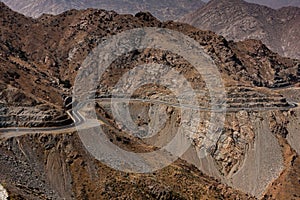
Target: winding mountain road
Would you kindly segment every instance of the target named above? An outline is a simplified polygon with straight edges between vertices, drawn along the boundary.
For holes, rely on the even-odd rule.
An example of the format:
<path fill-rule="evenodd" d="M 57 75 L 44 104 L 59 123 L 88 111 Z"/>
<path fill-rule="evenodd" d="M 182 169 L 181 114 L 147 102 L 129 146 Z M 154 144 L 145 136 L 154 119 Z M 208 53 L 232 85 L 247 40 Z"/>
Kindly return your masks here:
<path fill-rule="evenodd" d="M 297 107 L 300 103 L 289 102 L 290 106 L 286 107 L 268 107 L 236 108 L 225 108 L 221 106 L 219 109 L 205 108 L 193 105 L 175 103 L 165 102 L 167 101 L 149 99 L 133 98 L 134 99 L 126 98 L 100 98 L 96 99 L 91 99 L 86 101 L 82 103 L 78 103 L 76 107 L 71 110 L 67 111 L 67 113 L 73 121 L 73 123 L 68 125 L 56 127 L 44 127 L 38 128 L 34 127 L 32 128 L 22 127 L 18 127 L 0 128 L 0 138 L 8 138 L 15 137 L 28 134 L 37 133 L 47 133 L 56 134 L 75 131 L 79 129 L 83 129 L 95 127 L 101 124 L 105 124 L 109 125 L 106 120 L 102 119 L 101 118 L 97 120 L 87 119 L 80 113 L 80 109 L 84 107 L 87 103 L 96 102 L 106 103 L 107 104 L 125 102 L 139 102 L 156 104 L 160 104 L 174 107 L 179 108 L 197 110 L 205 112 L 237 112 L 243 110 L 259 111 L 282 110 L 286 110 Z"/>

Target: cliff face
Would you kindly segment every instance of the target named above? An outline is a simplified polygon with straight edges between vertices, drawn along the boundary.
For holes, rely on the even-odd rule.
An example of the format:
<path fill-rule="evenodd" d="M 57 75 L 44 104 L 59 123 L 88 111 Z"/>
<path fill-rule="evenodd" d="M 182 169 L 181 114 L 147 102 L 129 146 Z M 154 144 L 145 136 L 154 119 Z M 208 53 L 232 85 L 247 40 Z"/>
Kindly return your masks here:
<path fill-rule="evenodd" d="M 257 39 L 262 41 L 273 51 L 285 56 L 300 59 L 299 50 L 299 36 L 300 18 L 300 8 L 292 7 L 287 7 L 276 10 L 260 5 L 250 3 L 240 0 L 221 1 L 215 0 L 210 2 L 198 10 L 183 17 L 180 21 L 184 22 L 205 30 L 211 30 L 226 37 L 228 39 L 238 41 L 248 39 Z"/>
<path fill-rule="evenodd" d="M 281 185 L 290 184 L 287 180 L 297 181 L 293 174 L 299 170 L 299 165 L 292 165 L 297 160 L 296 147 L 289 137 L 297 137 L 298 115 L 292 112 L 297 98 L 286 93 L 285 87 L 293 90 L 299 82 L 299 61 L 282 57 L 268 49 L 262 42 L 255 40 L 247 40 L 239 42 L 228 41 L 223 37 L 209 31 L 202 31 L 189 25 L 175 22 L 161 22 L 148 13 L 139 13 L 135 15 L 120 15 L 112 11 L 89 9 L 82 11 L 71 10 L 56 16 L 44 15 L 37 19 L 28 18 L 14 12 L 4 5 L 0 3 L 0 60 L 1 111 L 8 119 L 2 120 L 6 126 L 16 126 L 14 117 L 29 113 L 36 118 L 19 118 L 19 126 L 48 126 L 53 122 L 66 119 L 65 97 L 72 95 L 72 86 L 83 61 L 87 56 L 104 38 L 133 28 L 152 27 L 165 28 L 180 32 L 196 40 L 215 63 L 221 75 L 226 91 L 227 112 L 224 128 L 219 130 L 220 136 L 207 157 L 199 160 L 197 152 L 203 143 L 211 115 L 211 111 L 200 112 L 201 123 L 195 130 L 187 131 L 186 136 L 193 142 L 193 147 L 180 159 L 168 167 L 149 174 L 133 174 L 116 171 L 99 162 L 86 151 L 75 130 L 54 131 L 50 134 L 43 134 L 1 133 L 0 158 L 0 182 L 14 198 L 37 199 L 45 198 L 88 199 L 136 198 L 187 199 L 193 197 L 207 199 L 251 199 L 246 193 L 257 196 L 272 195 L 275 199 L 283 189 L 271 186 L 272 182 Z M 133 92 L 133 96 L 149 100 L 149 102 L 130 102 L 130 111 L 132 119 L 143 130 L 152 125 L 158 124 L 162 127 L 157 136 L 149 139 L 138 139 L 129 134 L 114 118 L 111 108 L 104 102 L 97 102 L 91 105 L 96 108 L 98 120 L 103 122 L 108 140 L 122 148 L 135 152 L 151 151 L 162 146 L 172 138 L 177 127 L 182 124 L 186 125 L 191 121 L 183 121 L 173 94 L 165 87 L 147 84 Z M 142 49 L 121 56 L 113 62 L 96 89 L 96 96 L 108 96 L 112 94 L 111 89 L 127 72 L 144 63 L 153 63 L 169 66 L 181 74 L 188 80 L 195 91 L 199 91 L 199 106 L 207 106 L 210 102 L 209 91 L 203 78 L 184 58 L 169 51 L 154 49 Z M 285 192 L 284 196 L 288 199 L 294 195 L 298 196 L 297 189 Z M 138 73 L 135 79 L 128 79 L 131 83 L 142 78 Z M 160 99 L 174 104 L 159 105 Z M 65 124 L 56 122 L 57 127 Z M 90 134 L 95 130 L 90 128 Z M 162 73 L 167 69 L 161 68 Z M 295 155 L 295 159 L 289 159 Z"/>

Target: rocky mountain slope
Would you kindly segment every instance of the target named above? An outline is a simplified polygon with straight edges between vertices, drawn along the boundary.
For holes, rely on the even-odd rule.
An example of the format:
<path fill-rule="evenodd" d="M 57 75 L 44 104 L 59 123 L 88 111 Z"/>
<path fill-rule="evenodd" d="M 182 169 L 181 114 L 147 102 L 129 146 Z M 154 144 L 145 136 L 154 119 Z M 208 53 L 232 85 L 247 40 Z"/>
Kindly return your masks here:
<path fill-rule="evenodd" d="M 75 9 L 98 8 L 98 9 L 113 10 L 119 13 L 130 14 L 134 14 L 141 11 L 147 11 L 152 13 L 153 15 L 162 20 L 173 20 L 178 18 L 204 5 L 203 1 L 197 0 L 178 0 L 174 1 L 168 0 L 161 1 L 153 0 L 142 1 L 136 0 L 131 1 L 121 0 L 85 0 L 83 1 L 77 0 L 26 0 L 22 1 L 14 0 L 1 0 L 6 4 L 14 10 L 24 14 L 25 15 L 33 17 L 38 17 L 44 13 L 51 14 L 59 14 L 66 10 Z"/>
<path fill-rule="evenodd" d="M 79 12 L 74 10 L 55 16 L 46 15 L 38 19 L 32 19 L 13 12 L 2 4 L 1 9 L 1 52 L 1 75 L 2 89 L 2 103 L 7 105 L 12 104 L 17 107 L 24 106 L 29 107 L 46 104 L 49 109 L 56 109 L 59 114 L 63 105 L 64 97 L 70 95 L 70 84 L 74 80 L 81 63 L 100 38 L 115 33 L 135 27 L 151 26 L 164 27 L 183 31 L 186 34 L 190 35 L 202 44 L 215 61 L 221 72 L 232 80 L 241 83 L 259 86 L 276 87 L 291 85 L 298 81 L 298 61 L 284 58 L 273 53 L 260 42 L 252 40 L 236 43 L 227 41 L 222 37 L 207 31 L 200 31 L 189 26 L 171 22 L 161 23 L 150 15 L 141 14 L 136 17 L 128 15 L 121 16 L 114 12 L 90 10 Z M 18 113 L 17 109 L 11 112 L 4 107 L 2 113 Z M 65 115 L 60 118 L 65 119 Z"/>
<path fill-rule="evenodd" d="M 148 13 L 139 13 L 135 15 L 120 15 L 112 11 L 89 9 L 81 11 L 71 10 L 56 16 L 44 15 L 37 19 L 28 18 L 11 10 L 0 2 L 0 50 L 1 104 L 4 117 L 13 118 L 2 120 L 6 126 L 16 126 L 14 117 L 24 113 L 34 116 L 54 116 L 65 114 L 64 101 L 66 96 L 71 96 L 75 78 L 84 59 L 104 38 L 133 28 L 152 27 L 165 28 L 180 32 L 196 40 L 214 61 L 221 73 L 227 92 L 228 112 L 219 140 L 206 159 L 197 158 L 197 149 L 201 147 L 202 136 L 207 130 L 211 113 L 202 112 L 203 119 L 200 128 L 186 134 L 193 142 L 194 146 L 180 159 L 170 166 L 153 173 L 143 175 L 116 171 L 99 162 L 87 152 L 76 132 L 46 134 L 10 135 L 0 139 L 0 183 L 15 199 L 55 199 L 59 198 L 74 199 L 110 199 L 123 198 L 182 199 L 198 198 L 207 199 L 252 199 L 251 195 L 258 197 L 274 197 L 283 196 L 287 199 L 300 197 L 298 185 L 282 194 L 282 189 L 271 185 L 288 185 L 298 180 L 294 175 L 299 169 L 299 165 L 292 164 L 300 161 L 288 137 L 297 137 L 297 126 L 299 114 L 291 109 L 297 109 L 288 102 L 286 97 L 275 91 L 285 87 L 293 88 L 300 81 L 300 67 L 299 60 L 285 58 L 269 50 L 262 42 L 255 40 L 247 40 L 239 42 L 228 41 L 223 37 L 209 31 L 202 31 L 189 25 L 175 22 L 161 22 Z M 177 126 L 187 122 L 181 122 L 178 108 L 168 105 L 156 108 L 144 102 L 136 103 L 132 102 L 130 108 L 133 120 L 142 127 L 158 121 L 148 117 L 153 115 L 153 111 L 166 110 L 166 124 L 156 137 L 145 140 L 133 137 L 114 120 L 111 109 L 100 103 L 95 103 L 98 118 L 105 122 L 105 133 L 111 142 L 125 149 L 136 152 L 149 151 L 162 146 L 172 135 Z M 141 63 L 155 63 L 170 66 L 188 79 L 194 89 L 204 93 L 198 104 L 205 105 L 209 100 L 204 80 L 185 59 L 171 52 L 154 49 L 144 49 L 121 56 L 110 66 L 96 92 L 98 96 L 111 96 L 111 88 L 123 74 Z M 172 94 L 166 88 L 151 85 L 147 85 L 135 92 L 134 96 L 151 99 L 171 98 Z M 20 126 L 30 126 L 33 120 L 35 125 L 57 121 L 47 117 L 40 119 L 25 117 L 18 119 Z M 55 126 L 65 125 L 58 122 Z M 242 110 L 246 107 L 252 110 Z M 91 134 L 95 129 L 89 129 Z"/>
<path fill-rule="evenodd" d="M 195 198 L 208 199 L 255 199 L 250 197 L 223 185 L 202 173 L 196 168 L 182 160 L 178 160 L 177 162 L 166 168 L 150 174 L 134 174 L 117 171 L 110 168 L 96 160 L 87 153 L 76 134 L 57 135 L 39 135 L 15 138 L 1 143 L 0 152 L 1 180 L 9 192 L 11 198 L 16 199 L 106 199 L 190 199 L 193 195 Z M 129 139 L 123 138 L 118 139 L 120 144 Z"/>
<path fill-rule="evenodd" d="M 254 3 L 267 6 L 275 9 L 279 9 L 279 8 L 291 6 L 296 7 L 300 7 L 300 0 L 247 0 L 247 2 L 252 3 Z"/>
<path fill-rule="evenodd" d="M 244 0 L 250 3 L 253 3 L 267 6 L 275 9 L 279 9 L 279 8 L 291 6 L 296 7 L 300 7 L 300 0 Z M 209 0 L 204 0 L 205 3 L 209 2 Z"/>
<path fill-rule="evenodd" d="M 189 14 L 180 20 L 181 21 L 195 26 L 201 29 L 214 31 L 224 36 L 229 40 L 236 40 L 234 41 L 249 39 L 249 38 L 261 40 L 265 44 L 273 51 L 285 56 L 300 59 L 299 51 L 300 43 L 299 45 L 300 8 L 292 7 L 287 7 L 276 10 L 260 5 L 248 3 L 242 0 L 213 0 L 193 13 Z"/>

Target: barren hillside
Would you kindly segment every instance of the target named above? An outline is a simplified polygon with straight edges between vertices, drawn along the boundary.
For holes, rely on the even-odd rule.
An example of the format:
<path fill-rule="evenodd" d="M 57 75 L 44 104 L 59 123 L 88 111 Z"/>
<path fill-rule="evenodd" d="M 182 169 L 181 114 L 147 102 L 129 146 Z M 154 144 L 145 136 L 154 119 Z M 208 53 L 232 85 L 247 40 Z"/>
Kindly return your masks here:
<path fill-rule="evenodd" d="M 0 184 L 8 191 L 10 196 L 15 199 L 149 199 L 251 199 L 262 197 L 273 199 L 284 198 L 289 199 L 300 198 L 298 180 L 299 162 L 297 144 L 298 139 L 299 112 L 296 106 L 297 98 L 285 92 L 287 87 L 293 91 L 299 83 L 300 73 L 299 60 L 282 57 L 268 49 L 261 41 L 251 39 L 239 42 L 227 41 L 224 37 L 209 31 L 203 31 L 189 25 L 175 22 L 161 22 L 149 13 L 140 12 L 135 15 L 121 15 L 111 11 L 93 9 L 68 11 L 56 16 L 44 15 L 37 19 L 28 18 L 11 10 L 0 2 L 0 75 L 1 79 L 0 108 L 1 113 L 0 146 Z M 199 113 L 199 125 L 183 133 L 184 137 L 189 139 L 192 145 L 180 159 L 165 168 L 146 174 L 126 173 L 114 169 L 96 159 L 96 155 L 89 152 L 80 133 L 73 127 L 64 128 L 72 123 L 66 108 L 66 97 L 71 97 L 77 75 L 85 68 L 82 63 L 95 47 L 111 36 L 125 31 L 145 27 L 153 27 L 180 32 L 196 41 L 217 67 L 226 91 L 226 109 L 224 126 L 215 130 L 219 134 L 215 144 L 206 149 L 208 156 L 199 158 L 198 153 L 204 144 L 203 139 L 209 133 L 208 129 L 211 125 L 210 117 L 215 113 L 217 122 L 219 114 L 210 109 L 211 98 L 206 81 L 215 82 L 210 73 L 206 79 L 201 74 L 207 71 L 197 72 L 189 62 L 179 55 L 163 49 L 147 48 L 129 52 L 118 57 L 103 74 L 95 91 L 84 91 L 88 93 L 95 93 L 95 102 L 82 104 L 82 117 L 87 119 L 91 106 L 96 112 L 97 122 L 101 122 L 107 141 L 124 150 L 137 153 L 154 151 L 163 147 L 170 141 L 180 126 L 187 126 L 197 119 L 182 120 L 185 114 Z M 146 84 L 133 92 L 132 97 L 142 101 L 129 101 L 130 116 L 142 134 L 154 124 L 161 128 L 155 136 L 145 138 L 132 134 L 115 119 L 111 106 L 111 102 L 107 103 L 102 97 L 111 97 L 113 87 L 129 72 L 143 63 L 154 63 L 161 67 L 156 71 L 163 73 L 168 70 L 167 65 L 186 78 L 194 91 L 199 92 L 196 105 L 189 105 L 181 112 L 173 93 L 165 86 Z M 91 135 L 97 135 L 96 128 L 84 128 L 86 119 L 81 126 Z M 137 73 L 128 85 L 145 77 Z M 94 73 L 86 73 L 87 80 L 92 80 Z M 283 190 L 284 185 L 293 185 L 292 190 Z M 164 78 L 171 80 L 175 77 L 165 75 Z M 191 104 L 188 94 L 184 100 Z M 46 129 L 34 129 L 35 125 Z M 130 123 L 128 118 L 124 117 L 125 122 Z M 221 88 L 209 88 L 216 91 Z M 155 161 L 162 159 L 155 157 Z"/>

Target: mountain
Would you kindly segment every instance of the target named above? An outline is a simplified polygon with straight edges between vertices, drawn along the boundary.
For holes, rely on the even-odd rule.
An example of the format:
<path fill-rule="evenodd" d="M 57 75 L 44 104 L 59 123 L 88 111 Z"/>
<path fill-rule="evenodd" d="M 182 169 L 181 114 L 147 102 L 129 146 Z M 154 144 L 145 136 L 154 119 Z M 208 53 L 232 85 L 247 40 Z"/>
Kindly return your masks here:
<path fill-rule="evenodd" d="M 64 11 L 72 9 L 77 9 L 96 8 L 108 10 L 113 10 L 119 13 L 130 14 L 134 14 L 140 11 L 148 11 L 158 18 L 162 20 L 171 20 L 176 19 L 204 5 L 204 3 L 200 0 L 174 0 L 176 1 L 168 0 L 161 1 L 155 0 L 149 0 L 145 1 L 133 0 L 127 1 L 129 0 L 82 0 L 84 1 L 76 0 L 26 0 L 22 1 L 14 0 L 1 0 L 6 4 L 16 11 L 28 16 L 35 17 L 40 17 L 43 13 L 52 14 L 58 14 Z"/>
<path fill-rule="evenodd" d="M 300 7 L 300 0 L 245 0 L 250 3 L 254 3 L 267 6 L 272 8 L 277 9 L 284 7 L 292 6 L 293 7 Z"/>
<path fill-rule="evenodd" d="M 291 6 L 296 7 L 300 7 L 300 0 L 244 0 L 250 3 L 253 3 L 267 6 L 275 9 L 279 9 L 279 8 Z M 205 3 L 209 2 L 209 0 L 204 0 Z"/>
<path fill-rule="evenodd" d="M 171 21 L 161 22 L 149 13 L 140 12 L 135 15 L 120 15 L 113 11 L 92 9 L 67 11 L 56 16 L 46 15 L 34 19 L 12 11 L 5 4 L 0 3 L 0 133 L 0 183 L 8 192 L 12 199 L 189 199 L 253 199 L 261 197 L 279 199 L 290 199 L 299 197 L 300 189 L 298 175 L 300 170 L 298 124 L 300 114 L 296 89 L 300 81 L 300 61 L 283 57 L 271 51 L 261 41 L 250 39 L 238 42 L 230 41 L 210 31 L 204 31 L 189 25 Z M 135 153 L 152 152 L 168 144 L 179 126 L 187 126 L 197 118 L 182 120 L 185 111 L 193 113 L 204 105 L 204 112 L 199 113 L 200 123 L 185 132 L 183 136 L 191 140 L 192 146 L 183 156 L 170 165 L 151 173 L 142 174 L 122 172 L 110 167 L 95 157 L 88 150 L 69 116 L 70 108 L 66 106 L 67 100 L 72 95 L 77 75 L 87 67 L 82 63 L 95 48 L 110 37 L 131 29 L 147 27 L 162 28 L 179 32 L 195 40 L 219 70 L 227 95 L 219 101 L 228 103 L 228 111 L 225 115 L 224 127 L 217 129 L 220 134 L 205 158 L 199 158 L 198 151 L 204 145 L 203 138 L 210 129 L 212 116 L 220 112 L 210 111 L 211 92 L 221 90 L 214 86 L 208 92 L 206 81 L 216 82 L 208 67 L 198 73 L 189 61 L 174 52 L 155 48 L 145 48 L 122 54 L 105 70 L 97 87 L 89 89 L 83 88 L 87 94 L 94 92 L 99 101 L 84 106 L 83 102 L 74 102 L 73 115 L 80 108 L 82 128 L 88 130 L 87 137 L 98 134 L 94 128 L 89 128 L 86 118 L 90 112 L 90 106 L 95 107 L 97 120 L 101 123 L 108 142 L 124 150 Z M 103 97 L 112 97 L 113 86 L 120 82 L 122 77 L 144 63 L 153 63 L 162 66 L 158 72 L 164 72 L 168 66 L 186 79 L 199 97 L 196 105 L 191 105 L 189 95 L 184 96 L 188 102 L 187 106 L 198 106 L 194 109 L 180 109 L 173 93 L 164 85 L 145 84 L 133 92 L 132 97 L 143 101 L 130 101 L 129 109 L 132 121 L 144 130 L 153 124 L 165 122 L 157 135 L 147 138 L 136 137 L 119 124 L 110 105 L 105 104 Z M 167 74 L 164 78 L 180 88 L 186 87 L 186 83 L 176 82 L 175 78 Z M 130 85 L 144 76 L 133 72 L 135 79 L 127 79 Z M 82 74 L 89 80 L 93 80 L 93 69 Z M 86 81 L 76 83 L 84 86 Z M 206 80 L 200 73 L 207 74 Z M 153 160 L 160 161 L 156 156 Z M 43 129 L 33 127 L 46 127 Z"/>
<path fill-rule="evenodd" d="M 292 7 L 287 7 L 276 10 L 260 5 L 248 3 L 242 0 L 212 0 L 203 7 L 194 12 L 183 17 L 180 21 L 187 23 L 202 29 L 215 31 L 215 32 L 224 36 L 229 40 L 236 40 L 234 41 L 249 39 L 249 38 L 261 40 L 265 44 L 273 51 L 285 56 L 300 59 L 300 34 L 299 36 L 300 28 L 300 8 Z"/>

